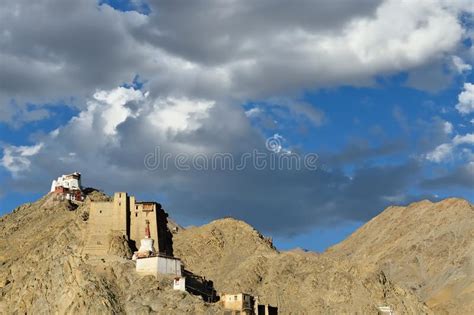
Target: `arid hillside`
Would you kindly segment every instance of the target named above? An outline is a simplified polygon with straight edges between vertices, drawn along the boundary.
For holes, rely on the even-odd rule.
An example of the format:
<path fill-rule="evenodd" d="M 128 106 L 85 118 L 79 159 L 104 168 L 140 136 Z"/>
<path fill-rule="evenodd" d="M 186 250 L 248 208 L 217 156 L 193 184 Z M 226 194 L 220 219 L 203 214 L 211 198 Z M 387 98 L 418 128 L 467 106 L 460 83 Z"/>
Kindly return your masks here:
<path fill-rule="evenodd" d="M 108 198 L 98 192 L 88 196 L 84 205 L 78 207 L 65 201 L 55 201 L 52 195 L 48 195 L 34 203 L 24 205 L 0 219 L 0 314 L 152 314 L 215 313 L 220 311 L 218 305 L 204 303 L 199 297 L 172 290 L 172 278 L 164 276 L 157 279 L 152 276 L 140 276 L 136 274 L 134 262 L 130 260 L 131 252 L 123 238 L 111 234 L 109 255 L 96 259 L 80 254 L 86 238 L 87 216 L 90 199 L 99 200 Z"/>
<path fill-rule="evenodd" d="M 174 237 L 175 253 L 182 258 L 188 268 L 195 273 L 203 275 L 213 280 L 218 292 L 230 292 L 241 291 L 258 295 L 262 302 L 278 306 L 281 313 L 286 314 L 366 314 L 377 313 L 377 306 L 388 305 L 402 313 L 429 313 L 429 311 L 410 290 L 405 289 L 394 283 L 381 272 L 362 273 L 360 269 L 344 260 L 332 259 L 323 255 L 299 251 L 279 252 L 273 248 L 267 239 L 246 223 L 232 219 L 221 219 L 203 226 L 185 230 Z"/>
<path fill-rule="evenodd" d="M 416 293 L 426 304 L 438 314 L 463 314 L 474 313 L 474 207 L 466 200 L 451 198 L 435 203 L 426 200 L 414 203 L 406 207 L 390 207 L 362 227 L 347 239 L 339 244 L 329 249 L 325 255 L 338 260 L 345 259 L 369 272 L 381 270 L 391 279 Z"/>
<path fill-rule="evenodd" d="M 345 241 L 322 254 L 299 251 L 279 252 L 266 237 L 244 222 L 229 218 L 214 221 L 201 227 L 179 228 L 173 239 L 174 254 L 182 259 L 187 270 L 213 281 L 218 293 L 245 292 L 260 296 L 261 302 L 279 306 L 280 314 L 377 314 L 377 306 L 390 306 L 398 314 L 473 313 L 473 271 L 474 213 L 472 205 L 461 199 L 448 199 L 438 203 L 423 201 L 404 207 L 390 207 L 357 231 Z M 55 200 L 50 194 L 34 203 L 23 205 L 0 219 L 0 313 L 45 313 L 174 314 L 193 313 L 222 314 L 223 310 L 218 303 L 206 303 L 199 297 L 171 289 L 172 278 L 168 276 L 158 277 L 137 275 L 126 240 L 119 235 L 110 235 L 108 256 L 98 258 L 81 254 L 87 232 L 87 217 L 90 201 L 108 199 L 103 193 L 92 192 L 81 205 Z"/>

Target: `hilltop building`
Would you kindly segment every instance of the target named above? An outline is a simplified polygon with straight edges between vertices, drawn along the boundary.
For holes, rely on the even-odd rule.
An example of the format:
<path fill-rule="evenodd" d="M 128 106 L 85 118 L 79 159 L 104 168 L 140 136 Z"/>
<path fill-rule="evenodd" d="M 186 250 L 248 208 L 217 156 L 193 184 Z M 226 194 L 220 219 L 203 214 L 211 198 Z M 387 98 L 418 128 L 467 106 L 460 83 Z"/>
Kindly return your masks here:
<path fill-rule="evenodd" d="M 271 306 L 267 304 L 259 304 L 259 300 L 258 297 L 253 297 L 252 295 L 244 293 L 239 293 L 235 294 L 222 294 L 220 299 L 223 306 L 225 310 L 223 314 L 230 315 L 238 314 L 255 315 L 278 315 L 278 308 Z"/>
<path fill-rule="evenodd" d="M 164 211 L 159 203 L 153 202 L 137 202 L 134 196 L 130 196 L 125 192 L 116 192 L 112 201 L 95 201 L 91 203 L 88 221 L 89 231 L 88 240 L 83 251 L 90 255 L 107 255 L 109 247 L 109 237 L 113 234 L 122 234 L 127 240 L 132 248 L 137 248 L 141 240 L 140 250 L 134 256 L 141 259 L 157 257 L 165 257 L 173 260 L 173 264 L 177 265 L 173 257 L 172 242 L 172 236 L 167 226 L 167 221 L 168 214 Z"/>
<path fill-rule="evenodd" d="M 73 172 L 75 173 L 60 176 L 55 181 L 54 179 L 52 183 L 50 192 L 58 195 L 63 199 L 74 201 L 83 201 L 83 196 L 81 182 L 81 174 L 77 172 Z"/>
<path fill-rule="evenodd" d="M 237 314 L 254 315 L 254 300 L 252 296 L 248 294 L 242 293 L 236 294 L 224 294 L 221 296 L 221 300 L 226 311 L 225 314 Z"/>
<path fill-rule="evenodd" d="M 377 307 L 378 311 L 378 314 L 383 315 L 391 315 L 395 314 L 393 310 L 390 306 L 379 306 Z"/>

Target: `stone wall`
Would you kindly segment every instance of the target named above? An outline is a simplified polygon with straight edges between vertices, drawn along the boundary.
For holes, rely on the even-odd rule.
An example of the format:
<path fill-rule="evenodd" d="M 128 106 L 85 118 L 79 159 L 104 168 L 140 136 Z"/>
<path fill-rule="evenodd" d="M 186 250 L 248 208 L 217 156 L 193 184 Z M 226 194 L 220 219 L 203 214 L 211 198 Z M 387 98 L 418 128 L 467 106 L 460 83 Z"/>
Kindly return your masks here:
<path fill-rule="evenodd" d="M 167 226 L 167 218 L 168 216 L 159 203 L 151 202 L 136 202 L 135 196 L 129 196 L 124 192 L 116 192 L 112 202 L 92 202 L 90 208 L 88 223 L 88 234 L 84 252 L 91 255 L 106 255 L 109 247 L 108 241 L 110 234 L 119 232 L 127 238 L 133 250 L 137 249 L 140 244 L 140 240 L 145 237 L 145 230 L 147 219 L 150 225 L 151 238 L 154 240 L 154 249 L 156 253 L 167 256 L 173 257 L 172 242 L 172 235 Z"/>
<path fill-rule="evenodd" d="M 89 212 L 88 225 L 88 233 L 84 251 L 85 254 L 94 255 L 106 255 L 109 247 L 109 234 L 114 228 L 115 216 L 114 205 L 110 202 L 92 202 Z"/>

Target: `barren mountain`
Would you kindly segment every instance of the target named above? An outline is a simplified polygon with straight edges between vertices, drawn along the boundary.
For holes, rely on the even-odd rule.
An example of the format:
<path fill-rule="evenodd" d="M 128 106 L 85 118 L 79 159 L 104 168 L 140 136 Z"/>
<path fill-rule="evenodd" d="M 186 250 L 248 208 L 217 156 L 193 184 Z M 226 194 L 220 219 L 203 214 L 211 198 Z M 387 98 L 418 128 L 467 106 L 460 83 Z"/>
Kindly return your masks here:
<path fill-rule="evenodd" d="M 474 313 L 474 207 L 466 200 L 451 198 L 435 203 L 426 200 L 414 203 L 406 207 L 390 207 L 366 224 L 344 241 L 328 250 L 327 255 L 335 259 L 348 259 L 353 263 L 370 272 L 381 270 L 392 280 L 413 290 L 432 309 L 438 314 L 450 313 L 455 314 L 463 314 Z"/>
<path fill-rule="evenodd" d="M 389 306 L 399 314 L 419 314 L 443 311 L 454 314 L 472 312 L 473 288 L 472 274 L 473 248 L 473 207 L 465 200 L 449 199 L 435 204 L 425 201 L 405 207 L 391 207 L 365 225 L 345 241 L 322 254 L 299 251 L 278 252 L 270 241 L 244 222 L 232 219 L 217 220 L 203 226 L 184 229 L 180 228 L 173 238 L 174 254 L 183 260 L 185 268 L 214 282 L 218 293 L 245 292 L 260 296 L 261 302 L 279 306 L 280 314 L 370 314 L 377 313 L 377 306 Z M 172 290 L 172 277 L 140 276 L 136 274 L 127 243 L 120 235 L 110 235 L 109 255 L 99 259 L 82 254 L 87 228 L 87 216 L 90 200 L 108 199 L 105 195 L 94 191 L 79 206 L 63 201 L 56 201 L 50 194 L 34 203 L 23 205 L 0 219 L 0 313 L 118 313 L 141 314 L 223 313 L 218 303 L 205 303 L 200 297 Z"/>
<path fill-rule="evenodd" d="M 279 252 L 274 249 L 267 239 L 246 223 L 232 219 L 221 219 L 201 227 L 187 229 L 174 237 L 175 253 L 182 258 L 188 268 L 192 271 L 213 280 L 218 292 L 247 292 L 259 296 L 262 302 L 278 306 L 281 313 L 312 314 L 328 313 L 333 314 L 366 314 L 377 313 L 377 306 L 388 305 L 402 313 L 430 313 L 412 292 L 392 283 L 382 272 L 362 274 L 358 268 L 343 261 L 336 260 L 314 253 L 306 253 L 301 251 Z"/>

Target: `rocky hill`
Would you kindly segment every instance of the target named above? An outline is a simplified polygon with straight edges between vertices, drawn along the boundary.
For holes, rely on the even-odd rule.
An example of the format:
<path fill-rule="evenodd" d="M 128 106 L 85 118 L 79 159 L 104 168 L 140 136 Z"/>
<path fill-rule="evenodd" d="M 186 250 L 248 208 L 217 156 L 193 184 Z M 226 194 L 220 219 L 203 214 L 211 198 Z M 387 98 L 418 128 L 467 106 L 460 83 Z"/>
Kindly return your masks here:
<path fill-rule="evenodd" d="M 473 287 L 473 206 L 463 200 L 449 199 L 435 204 L 425 201 L 405 207 L 391 207 L 365 225 L 345 241 L 322 254 L 299 251 L 279 252 L 268 239 L 244 222 L 232 219 L 217 220 L 203 226 L 185 229 L 179 228 L 173 239 L 175 256 L 180 257 L 188 270 L 212 280 L 218 293 L 243 291 L 259 296 L 262 302 L 277 305 L 281 314 L 377 314 L 377 306 L 388 305 L 399 314 L 448 313 L 472 313 Z M 0 314 L 21 313 L 84 313 L 173 314 L 194 313 L 223 314 L 218 303 L 205 303 L 200 297 L 171 290 L 171 277 L 140 276 L 136 274 L 127 243 L 120 235 L 111 235 L 109 255 L 98 259 L 81 254 L 87 230 L 87 214 L 91 200 L 103 200 L 109 198 L 96 191 L 87 196 L 86 201 L 80 205 L 55 200 L 50 194 L 34 203 L 23 205 L 0 219 Z"/>
<path fill-rule="evenodd" d="M 118 236 L 113 236 L 108 256 L 97 260 L 80 254 L 86 238 L 87 216 L 90 199 L 101 200 L 109 198 L 97 192 L 88 196 L 85 203 L 79 207 L 66 201 L 56 201 L 52 195 L 48 195 L 34 203 L 21 206 L 0 219 L 0 314 L 143 314 L 158 313 L 163 314 L 208 313 L 213 314 L 221 310 L 218 305 L 204 303 L 201 298 L 185 293 L 172 290 L 172 278 L 164 276 L 157 279 L 152 276 L 140 276 L 136 274 L 134 263 L 128 259 L 131 253 L 126 242 Z"/>
<path fill-rule="evenodd" d="M 346 259 L 370 272 L 383 271 L 390 279 L 409 288 L 419 296 L 436 314 L 463 314 L 474 313 L 474 206 L 462 199 L 451 198 L 435 203 L 426 200 L 414 203 L 406 207 L 390 207 L 362 227 L 347 239 L 327 251 L 327 255 L 337 260 Z"/>
<path fill-rule="evenodd" d="M 410 290 L 406 290 L 392 282 L 382 273 L 361 273 L 358 268 L 344 261 L 335 260 L 325 256 L 301 251 L 279 252 L 272 247 L 271 243 L 250 226 L 243 222 L 232 219 L 221 219 L 201 227 L 188 229 L 174 236 L 175 252 L 194 273 L 201 274 L 214 281 L 216 287 L 219 292 L 227 292 L 244 291 L 259 296 L 262 302 L 277 305 L 282 314 L 352 314 L 356 313 L 363 314 L 377 313 L 376 306 L 389 305 L 403 313 L 429 313 L 429 311 Z"/>

